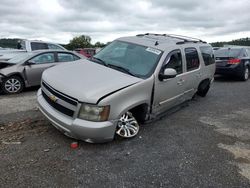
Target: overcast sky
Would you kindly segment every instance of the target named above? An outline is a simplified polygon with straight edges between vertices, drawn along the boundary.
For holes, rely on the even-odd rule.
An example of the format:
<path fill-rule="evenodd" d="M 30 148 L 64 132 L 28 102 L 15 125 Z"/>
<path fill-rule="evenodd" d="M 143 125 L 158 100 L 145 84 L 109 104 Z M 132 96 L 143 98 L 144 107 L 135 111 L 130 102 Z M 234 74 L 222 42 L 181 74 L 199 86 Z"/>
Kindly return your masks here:
<path fill-rule="evenodd" d="M 38 39 L 60 43 L 68 43 L 71 38 L 82 34 L 89 35 L 92 39 L 93 43 L 97 41 L 106 42 L 121 36 L 126 36 L 149 32 L 187 35 L 200 38 L 209 42 L 218 41 L 224 41 L 246 37 L 250 37 L 250 0 L 209 0 L 205 1 L 199 0 L 101 0 L 1 0 L 0 5 L 0 38 L 15 38 Z"/>

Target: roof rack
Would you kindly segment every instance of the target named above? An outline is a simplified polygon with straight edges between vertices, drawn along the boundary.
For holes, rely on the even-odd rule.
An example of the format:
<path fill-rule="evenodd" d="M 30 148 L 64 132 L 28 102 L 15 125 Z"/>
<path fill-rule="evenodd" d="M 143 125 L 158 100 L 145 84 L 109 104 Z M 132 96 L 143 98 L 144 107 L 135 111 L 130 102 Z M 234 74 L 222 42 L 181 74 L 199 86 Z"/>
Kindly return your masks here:
<path fill-rule="evenodd" d="M 181 35 L 169 34 L 161 34 L 151 33 L 147 33 L 145 34 L 141 34 L 135 35 L 139 37 L 152 35 L 155 36 L 160 36 L 173 38 L 181 40 L 184 40 L 176 43 L 177 44 L 182 44 L 186 42 L 192 42 L 197 43 L 199 42 L 204 43 L 208 43 L 204 41 L 201 40 L 201 39 L 185 36 Z"/>

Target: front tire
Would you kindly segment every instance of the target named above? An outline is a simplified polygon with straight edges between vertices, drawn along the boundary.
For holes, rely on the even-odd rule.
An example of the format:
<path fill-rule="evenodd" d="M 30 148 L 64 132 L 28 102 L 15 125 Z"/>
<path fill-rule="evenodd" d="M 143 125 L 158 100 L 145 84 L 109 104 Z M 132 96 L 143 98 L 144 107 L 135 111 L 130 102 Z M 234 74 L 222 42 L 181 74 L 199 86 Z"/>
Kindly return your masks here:
<path fill-rule="evenodd" d="M 24 86 L 24 83 L 22 79 L 18 76 L 11 76 L 9 77 L 4 79 L 2 83 L 2 89 L 5 94 L 15 94 L 19 93 L 23 90 Z"/>
<path fill-rule="evenodd" d="M 120 137 L 125 138 L 130 138 L 134 137 L 138 134 L 139 130 L 139 125 L 137 121 L 131 112 L 126 112 L 126 113 L 122 115 L 118 121 L 117 126 L 116 134 Z"/>

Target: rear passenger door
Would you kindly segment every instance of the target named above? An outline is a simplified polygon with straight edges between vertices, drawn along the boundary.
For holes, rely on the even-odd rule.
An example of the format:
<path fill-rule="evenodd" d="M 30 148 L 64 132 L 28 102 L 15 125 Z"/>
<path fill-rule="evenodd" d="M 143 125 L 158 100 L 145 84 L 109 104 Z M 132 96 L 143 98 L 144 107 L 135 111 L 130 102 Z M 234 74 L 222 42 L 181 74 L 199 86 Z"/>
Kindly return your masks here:
<path fill-rule="evenodd" d="M 184 55 L 185 61 L 185 75 L 184 73 L 185 81 L 185 86 L 184 90 L 185 100 L 188 100 L 192 98 L 195 93 L 199 83 L 202 77 L 201 66 L 201 65 L 197 48 L 191 47 L 189 48 L 185 48 L 184 51 L 185 57 Z"/>

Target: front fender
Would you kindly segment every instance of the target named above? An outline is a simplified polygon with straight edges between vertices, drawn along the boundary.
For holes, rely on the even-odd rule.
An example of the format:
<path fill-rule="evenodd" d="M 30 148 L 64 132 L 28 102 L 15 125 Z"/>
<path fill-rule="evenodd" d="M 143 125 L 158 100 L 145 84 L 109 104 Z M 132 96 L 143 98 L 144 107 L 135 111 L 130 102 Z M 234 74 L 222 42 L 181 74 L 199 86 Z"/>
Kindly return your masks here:
<path fill-rule="evenodd" d="M 99 102 L 99 105 L 110 105 L 110 113 L 109 120 L 116 120 L 123 114 L 133 108 L 137 106 L 142 104 L 146 104 L 150 106 L 151 101 L 151 97 L 154 80 L 153 76 L 149 78 L 145 80 L 144 80 L 117 92 L 109 96 L 108 96 Z"/>

